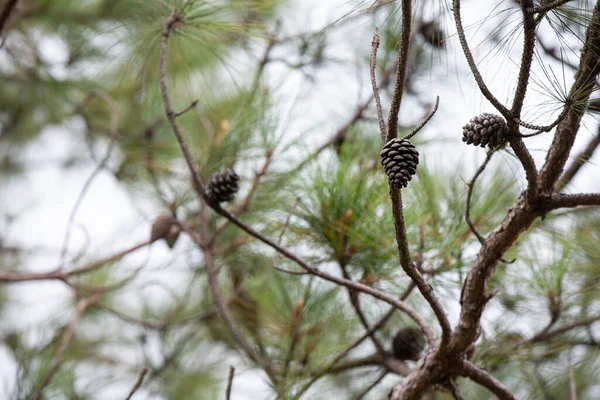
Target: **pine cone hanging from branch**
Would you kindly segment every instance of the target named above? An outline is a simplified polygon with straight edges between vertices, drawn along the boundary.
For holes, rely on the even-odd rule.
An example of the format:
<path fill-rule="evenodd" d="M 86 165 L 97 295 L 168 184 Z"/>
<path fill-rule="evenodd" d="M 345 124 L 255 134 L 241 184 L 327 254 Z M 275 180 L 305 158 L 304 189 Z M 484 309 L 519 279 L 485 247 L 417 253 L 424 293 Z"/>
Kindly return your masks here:
<path fill-rule="evenodd" d="M 504 119 L 499 115 L 488 113 L 483 113 L 471 119 L 469 123 L 463 126 L 463 142 L 483 147 L 487 146 L 492 149 L 507 142 L 506 136 L 507 130 L 507 125 Z"/>
<path fill-rule="evenodd" d="M 227 168 L 214 174 L 207 186 L 207 196 L 218 203 L 230 201 L 234 199 L 235 195 L 239 189 L 239 182 L 240 178 L 233 169 Z"/>
<path fill-rule="evenodd" d="M 421 352 L 425 349 L 425 337 L 419 329 L 413 327 L 409 327 L 400 330 L 393 339 L 393 344 L 392 348 L 394 357 L 400 360 L 412 360 L 417 361 L 420 357 Z"/>
<path fill-rule="evenodd" d="M 389 179 L 391 187 L 398 188 L 402 188 L 407 186 L 412 177 L 416 172 L 419 160 L 418 158 L 419 154 L 415 147 L 408 139 L 402 138 L 396 138 L 387 142 L 380 154 L 382 159 L 381 162 Z"/>

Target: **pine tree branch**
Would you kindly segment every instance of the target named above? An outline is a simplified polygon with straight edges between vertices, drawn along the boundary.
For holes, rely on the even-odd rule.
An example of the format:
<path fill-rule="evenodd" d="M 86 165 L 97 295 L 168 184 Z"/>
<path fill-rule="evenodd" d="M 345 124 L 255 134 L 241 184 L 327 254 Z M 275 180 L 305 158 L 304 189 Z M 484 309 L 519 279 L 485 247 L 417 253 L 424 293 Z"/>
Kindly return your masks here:
<path fill-rule="evenodd" d="M 570 183 L 580 170 L 589 160 L 593 155 L 596 150 L 600 145 L 600 127 L 596 133 L 596 134 L 588 144 L 584 150 L 575 157 L 571 164 L 566 170 L 561 177 L 557 184 L 556 188 L 556 192 L 560 192 Z"/>
<path fill-rule="evenodd" d="M 64 271 L 60 266 L 53 270 L 48 272 L 36 273 L 30 273 L 8 272 L 0 271 L 0 282 L 19 282 L 43 280 L 60 280 L 68 284 L 68 281 L 71 277 L 85 274 L 94 271 L 111 262 L 113 262 L 122 258 L 128 254 L 149 245 L 151 242 L 147 240 L 112 255 L 89 263 L 79 268 L 69 271 Z"/>
<path fill-rule="evenodd" d="M 453 13 L 460 43 L 467 62 L 475 80 L 478 85 L 480 90 L 486 99 L 508 120 L 510 120 L 512 116 L 510 112 L 490 91 L 484 81 L 478 69 L 468 44 L 463 26 L 460 12 L 461 6 L 461 0 L 453 0 Z"/>
<path fill-rule="evenodd" d="M 439 348 L 443 349 L 449 341 L 452 330 L 449 321 L 443 308 L 432 287 L 425 280 L 423 276 L 417 269 L 411 259 L 404 220 L 401 190 L 397 188 L 390 188 L 390 192 L 397 243 L 401 266 L 406 273 L 416 285 L 423 296 L 432 308 L 439 322 L 442 329 L 442 340 Z M 429 339 L 429 345 L 433 344 Z"/>
<path fill-rule="evenodd" d="M 500 400 L 516 400 L 517 398 L 498 380 L 486 371 L 470 362 L 465 360 L 460 367 L 459 371 L 460 375 L 470 378 L 473 381 L 485 387 L 489 390 Z"/>
<path fill-rule="evenodd" d="M 187 143 L 181 130 L 176 121 L 177 114 L 173 111 L 168 93 L 166 65 L 167 58 L 168 40 L 171 33 L 178 23 L 182 21 L 182 17 L 176 14 L 176 9 L 174 6 L 163 26 L 161 43 L 160 48 L 160 63 L 159 67 L 160 75 L 159 81 L 165 112 L 174 133 L 182 150 L 186 163 L 192 175 L 192 180 L 195 190 L 205 196 L 204 189 L 204 185 L 195 164 Z"/>
<path fill-rule="evenodd" d="M 570 108 L 565 118 L 558 126 L 544 164 L 540 172 L 540 188 L 541 192 L 548 195 L 553 192 L 557 181 L 562 173 L 576 137 L 583 115 L 581 111 L 568 104 L 564 106 Z M 600 57 L 598 53 L 600 46 L 600 3 L 596 3 L 587 32 L 586 39 L 577 73 L 569 97 L 574 104 L 586 104 L 596 84 L 596 78 L 600 72 Z"/>
<path fill-rule="evenodd" d="M 184 156 L 187 165 L 192 175 L 195 190 L 200 198 L 204 200 L 213 210 L 250 235 L 254 237 L 297 264 L 308 272 L 318 277 L 333 283 L 368 294 L 391 305 L 403 311 L 413 319 L 421 328 L 430 342 L 435 340 L 432 329 L 422 316 L 411 307 L 387 294 L 364 284 L 340 278 L 317 269 L 304 260 L 257 231 L 210 199 L 205 192 L 204 185 L 198 172 L 186 141 L 175 119 L 168 94 L 166 79 L 166 57 L 169 34 L 174 27 L 182 18 L 176 15 L 176 9 L 173 8 L 163 27 L 160 56 L 160 84 L 165 111 Z"/>
<path fill-rule="evenodd" d="M 550 209 L 567 208 L 572 208 L 582 206 L 600 206 L 600 193 L 583 193 L 581 194 L 555 194 L 551 196 L 550 201 Z"/>
<path fill-rule="evenodd" d="M 387 125 L 388 129 L 385 143 L 397 137 L 398 129 L 398 117 L 403 95 L 406 78 L 406 74 L 408 63 L 408 54 L 410 41 L 412 20 L 412 0 L 401 0 L 401 8 L 402 12 L 401 25 L 402 28 L 399 49 L 399 61 L 397 65 L 395 86 L 391 102 Z"/>
<path fill-rule="evenodd" d="M 489 298 L 486 293 L 488 281 L 494 271 L 496 265 L 504 253 L 531 224 L 539 216 L 543 215 L 544 210 L 538 208 L 522 195 L 515 205 L 511 208 L 500 226 L 486 239 L 486 243 L 481 249 L 473 265 L 465 283 L 462 309 L 459 323 L 453 336 L 451 345 L 454 351 L 461 351 L 465 349 L 475 340 L 477 329 L 484 308 Z M 553 162 L 564 164 L 578 128 L 581 115 L 571 110 L 565 119 L 560 123 L 545 164 L 540 175 L 540 182 L 551 190 L 562 168 L 557 168 Z M 594 62 L 598 60 L 591 48 L 599 48 L 600 41 L 596 36 L 600 30 L 600 4 L 597 3 L 588 32 L 588 39 L 586 43 L 586 48 L 581 61 L 580 71 L 574 87 L 582 87 L 594 81 L 592 69 L 600 67 Z M 579 92 L 574 88 L 571 92 Z M 545 188 L 541 185 L 540 190 Z"/>

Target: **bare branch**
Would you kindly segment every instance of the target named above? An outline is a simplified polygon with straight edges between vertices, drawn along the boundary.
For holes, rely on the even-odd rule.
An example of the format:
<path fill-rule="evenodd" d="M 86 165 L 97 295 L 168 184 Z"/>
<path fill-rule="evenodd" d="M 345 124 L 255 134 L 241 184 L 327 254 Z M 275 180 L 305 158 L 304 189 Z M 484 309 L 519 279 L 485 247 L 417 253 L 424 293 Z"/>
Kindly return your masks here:
<path fill-rule="evenodd" d="M 384 142 L 386 142 L 397 137 L 398 123 L 398 117 L 403 95 L 405 83 L 408 60 L 408 52 L 410 43 L 412 10 L 412 0 L 401 0 L 402 20 L 402 28 L 399 49 L 399 61 L 397 66 L 395 87 L 390 107 L 390 112 L 388 118 L 388 131 L 387 136 Z"/>
<path fill-rule="evenodd" d="M 550 201 L 550 205 L 551 209 L 566 208 L 572 208 L 582 206 L 600 206 L 600 193 L 590 193 L 588 194 L 555 194 L 551 196 Z"/>
<path fill-rule="evenodd" d="M 517 398 L 498 380 L 486 371 L 468 361 L 465 360 L 460 367 L 459 372 L 461 375 L 469 378 L 480 385 L 485 387 L 489 390 L 500 400 L 516 400 Z"/>
<path fill-rule="evenodd" d="M 371 57 L 370 58 L 370 74 L 373 92 L 376 103 L 377 112 L 380 130 L 382 136 L 382 140 L 385 142 L 387 135 L 387 130 L 382 108 L 381 101 L 377 84 L 375 72 L 376 66 L 377 49 L 378 49 L 380 42 L 380 37 L 378 33 L 378 29 L 376 29 L 373 36 Z"/>
<path fill-rule="evenodd" d="M 125 400 L 131 400 L 131 399 L 136 392 L 141 386 L 143 382 L 143 380 L 148 371 L 148 369 L 147 368 L 143 368 L 140 372 L 138 377 L 128 396 L 127 396 Z"/>
<path fill-rule="evenodd" d="M 518 80 L 512 107 L 510 111 L 513 118 L 519 119 L 520 117 L 529 82 L 530 72 L 535 49 L 536 33 L 536 22 L 533 14 L 526 9 L 533 7 L 533 0 L 520 0 L 523 18 L 523 23 L 524 41 Z"/>

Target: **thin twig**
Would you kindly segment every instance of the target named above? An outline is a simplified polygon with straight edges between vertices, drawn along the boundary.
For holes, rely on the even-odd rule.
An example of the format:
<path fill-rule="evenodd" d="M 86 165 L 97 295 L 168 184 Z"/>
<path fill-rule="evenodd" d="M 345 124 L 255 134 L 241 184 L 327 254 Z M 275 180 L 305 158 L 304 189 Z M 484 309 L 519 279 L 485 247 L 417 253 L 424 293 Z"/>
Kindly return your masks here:
<path fill-rule="evenodd" d="M 227 385 L 226 390 L 226 400 L 230 400 L 231 399 L 231 395 L 233 382 L 235 372 L 235 368 L 232 366 L 230 366 Z"/>
<path fill-rule="evenodd" d="M 533 0 L 520 0 L 523 18 L 523 26 L 524 40 L 518 80 L 512 107 L 510 111 L 513 118 L 519 119 L 528 87 L 532 62 L 535 50 L 536 30 L 536 25 L 534 16 L 531 12 L 527 12 L 527 8 L 533 7 Z"/>
<path fill-rule="evenodd" d="M 132 252 L 137 250 L 150 244 L 149 240 L 137 244 L 127 249 L 121 251 L 112 255 L 89 263 L 80 268 L 69 271 L 64 271 L 61 265 L 52 271 L 39 273 L 25 273 L 0 271 L 0 282 L 18 282 L 42 280 L 63 280 L 66 284 L 70 277 L 80 275 L 91 272 L 101 267 L 106 264 L 117 260 Z"/>
<path fill-rule="evenodd" d="M 198 103 L 198 99 L 195 100 L 183 110 L 174 114 L 174 117 L 179 117 L 183 115 L 190 110 L 195 107 Z"/>
<path fill-rule="evenodd" d="M 388 124 L 387 135 L 384 142 L 386 142 L 397 137 L 398 125 L 398 117 L 403 95 L 404 88 L 405 84 L 408 61 L 408 53 L 410 41 L 412 17 L 412 0 L 402 0 L 401 3 L 402 16 L 401 20 L 402 28 L 399 49 L 399 60 L 396 72 L 396 80 L 388 118 Z"/>
<path fill-rule="evenodd" d="M 484 81 L 477 67 L 467 41 L 460 13 L 461 5 L 461 0 L 453 0 L 453 12 L 459 40 L 469 67 L 477 84 L 481 92 L 500 113 L 507 119 L 512 116 L 510 112 L 490 91 Z"/>
<path fill-rule="evenodd" d="M 143 380 L 148 371 L 148 369 L 147 368 L 143 368 L 140 372 L 136 381 L 134 385 L 125 400 L 130 400 L 136 392 L 141 386 L 143 382 Z"/>
<path fill-rule="evenodd" d="M 388 373 L 388 371 L 383 371 L 374 382 L 357 395 L 354 399 L 357 400 L 361 400 L 374 388 L 381 382 Z"/>
<path fill-rule="evenodd" d="M 536 125 L 524 122 L 517 118 L 514 119 L 519 125 L 528 129 L 536 130 L 538 131 L 533 133 L 527 134 L 517 134 L 516 137 L 527 138 L 532 137 L 538 135 L 542 133 L 548 132 L 560 123 L 566 116 L 569 108 L 564 108 L 560 115 L 558 116 L 556 120 L 549 125 L 543 126 Z"/>
<path fill-rule="evenodd" d="M 68 249 L 68 245 L 75 217 L 78 210 L 85 196 L 93 181 L 103 168 L 110 157 L 118 139 L 118 131 L 119 117 L 118 106 L 114 99 L 110 95 L 103 91 L 95 91 L 94 94 L 102 98 L 111 106 L 110 127 L 110 140 L 104 156 L 84 184 L 70 214 L 67 225 L 60 257 L 60 264 L 63 265 Z"/>
<path fill-rule="evenodd" d="M 166 67 L 167 52 L 169 35 L 174 28 L 177 22 L 180 22 L 181 18 L 176 15 L 176 9 L 174 6 L 163 26 L 160 50 L 160 85 L 164 108 L 168 119 L 184 155 L 188 168 L 192 175 L 192 180 L 195 190 L 204 195 L 204 185 L 198 172 L 192 156 L 186 141 L 176 121 L 176 113 L 173 111 L 168 93 Z"/>
<path fill-rule="evenodd" d="M 468 361 L 464 360 L 460 367 L 459 372 L 461 375 L 469 378 L 475 382 L 485 387 L 489 390 L 500 400 L 516 400 L 516 397 L 498 380 L 486 371 Z"/>
<path fill-rule="evenodd" d="M 423 121 L 420 125 L 409 134 L 403 137 L 405 139 L 409 139 L 416 135 L 431 119 L 434 116 L 438 109 L 439 105 L 439 96 L 436 96 L 436 101 L 433 109 L 432 110 Z"/>
<path fill-rule="evenodd" d="M 61 341 L 51 362 L 50 367 L 42 383 L 32 398 L 35 400 L 41 400 L 44 398 L 43 393 L 44 389 L 50 384 L 58 370 L 67 349 L 72 339 L 76 325 L 78 324 L 85 310 L 99 300 L 101 293 L 96 293 L 90 297 L 84 298 L 77 303 L 75 315 L 68 326 L 63 335 Z"/>
<path fill-rule="evenodd" d="M 466 202 L 465 213 L 465 219 L 471 231 L 477 238 L 482 245 L 484 244 L 485 238 L 480 234 L 475 225 L 472 221 L 470 216 L 472 196 L 475 184 L 478 178 L 487 166 L 492 157 L 495 152 L 493 149 L 487 152 L 486 158 L 482 164 L 478 169 L 471 180 L 467 185 L 468 189 Z"/>
<path fill-rule="evenodd" d="M 377 84 L 375 72 L 376 66 L 377 49 L 378 49 L 380 42 L 380 38 L 377 27 L 373 36 L 371 56 L 370 59 L 370 74 L 373 92 L 376 103 L 377 112 L 380 130 L 382 136 L 382 140 L 385 141 L 387 137 L 387 130 L 380 98 L 379 91 Z"/>

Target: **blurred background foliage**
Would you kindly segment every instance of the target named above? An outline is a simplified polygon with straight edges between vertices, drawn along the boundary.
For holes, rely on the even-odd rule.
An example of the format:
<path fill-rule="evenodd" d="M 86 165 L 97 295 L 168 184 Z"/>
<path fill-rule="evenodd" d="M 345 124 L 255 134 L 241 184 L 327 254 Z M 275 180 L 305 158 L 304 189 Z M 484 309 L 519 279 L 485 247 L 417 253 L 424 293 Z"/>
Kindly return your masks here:
<path fill-rule="evenodd" d="M 229 208 L 242 219 L 302 255 L 319 269 L 345 276 L 395 295 L 407 294 L 406 301 L 434 322 L 433 313 L 412 288 L 399 266 L 386 178 L 379 164 L 380 139 L 371 100 L 326 124 L 311 120 L 309 129 L 293 134 L 287 105 L 297 100 L 267 83 L 266 68 L 309 88 L 322 84 L 320 71 L 358 62 L 362 76 L 368 69 L 369 38 L 350 56 L 331 49 L 341 42 L 356 48 L 340 31 L 357 26 L 368 34 L 378 25 L 382 38 L 377 70 L 385 105 L 392 89 L 400 27 L 399 5 L 392 2 L 347 1 L 350 11 L 320 30 L 289 33 L 285 27 L 298 4 L 282 0 L 104 0 L 66 1 L 20 0 L 5 29 L 0 61 L 0 191 L 5 201 L 12 184 L 28 184 L 28 171 L 51 163 L 68 173 L 92 165 L 116 180 L 119 189 L 150 204 L 152 218 L 141 223 L 145 233 L 158 214 L 173 214 L 196 230 L 209 229 L 224 297 L 252 346 L 280 371 L 281 378 L 274 382 L 244 358 L 217 312 L 207 283 L 201 251 L 183 237 L 161 261 L 114 259 L 72 281 L 61 308 L 36 325 L 9 323 L 0 328 L 3 358 L 15 368 L 0 371 L 7 398 L 29 399 L 42 383 L 80 299 L 105 286 L 101 299 L 83 312 L 56 375 L 45 392 L 48 399 L 123 398 L 144 366 L 149 370 L 136 399 L 211 399 L 222 397 L 230 363 L 238 368 L 240 387 L 259 385 L 265 398 L 358 398 L 382 370 L 382 365 L 351 365 L 374 353 L 368 339 L 334 367 L 329 363 L 365 332 L 344 290 L 305 274 L 212 212 L 207 227 L 198 225 L 204 209 L 197 202 L 180 150 L 165 116 L 159 85 L 159 45 L 164 22 L 174 6 L 182 19 L 170 38 L 167 64 L 169 92 L 176 112 L 192 107 L 178 118 L 204 180 L 223 168 L 234 168 L 242 177 L 241 190 Z M 523 236 L 505 257 L 517 261 L 499 265 L 491 283 L 494 295 L 475 359 L 523 398 L 568 399 L 569 384 L 574 378 L 579 399 L 592 399 L 599 375 L 597 325 L 599 306 L 600 219 L 595 209 L 552 214 Z M 473 167 L 456 158 L 452 168 L 431 161 L 428 149 L 446 146 L 445 139 L 420 135 L 414 139 L 422 157 L 418 172 L 403 198 L 412 258 L 455 317 L 461 285 L 480 246 L 464 220 L 467 186 Z M 419 84 L 451 61 L 449 3 L 421 0 L 416 8 L 415 40 L 411 49 L 406 101 L 415 117 L 431 110 L 431 96 Z M 507 148 L 474 188 L 470 216 L 482 235 L 488 235 L 501 221 L 523 188 L 519 173 L 508 167 L 514 157 Z M 576 1 L 574 6 L 549 13 L 547 25 L 557 38 L 557 49 L 575 53 L 591 11 L 588 2 Z M 28 271 L 33 254 L 8 234 L 16 216 L 6 211 L 0 230 L 0 263 L 2 271 Z M 519 5 L 505 0 L 492 13 L 506 22 L 486 33 L 490 59 L 508 54 L 517 35 L 512 19 Z M 20 291 L 37 290 L 34 283 L 23 283 L 10 294 L 0 285 L 3 320 L 14 319 Z M 41 160 L 28 157 L 29 149 L 59 131 L 66 151 L 48 152 Z M 376 334 L 388 347 L 396 330 L 412 323 L 396 311 Z M 389 310 L 371 297 L 360 296 L 362 309 L 373 324 Z M 74 268 L 113 253 L 83 253 L 68 262 Z M 378 398 L 399 380 L 390 375 L 365 398 Z M 487 398 L 490 394 L 464 381 L 465 399 Z M 554 328 L 581 321 L 589 321 L 545 340 L 544 335 Z M 554 104 L 561 104 L 561 84 L 549 86 Z M 451 398 L 442 388 L 428 395 L 437 399 Z M 484 17 L 469 27 L 469 32 L 483 25 Z M 318 101 L 310 100 L 308 109 L 323 107 Z M 450 114 L 457 105 L 441 102 Z M 61 246 L 62 231 L 57 231 L 55 245 Z"/>

